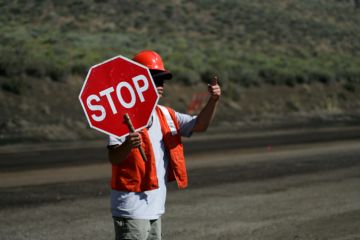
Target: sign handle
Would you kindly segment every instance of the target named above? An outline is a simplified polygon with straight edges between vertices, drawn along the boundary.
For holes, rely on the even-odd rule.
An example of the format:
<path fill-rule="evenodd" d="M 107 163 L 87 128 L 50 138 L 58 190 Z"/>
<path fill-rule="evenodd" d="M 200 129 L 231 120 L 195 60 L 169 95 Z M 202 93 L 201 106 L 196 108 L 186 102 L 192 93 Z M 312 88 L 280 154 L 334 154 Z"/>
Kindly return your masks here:
<path fill-rule="evenodd" d="M 124 116 L 126 124 L 127 124 L 130 130 L 130 132 L 133 132 L 131 133 L 135 132 L 135 130 L 132 123 L 130 118 L 128 114 L 126 113 Z M 138 148 L 144 161 L 147 161 L 147 159 L 143 149 L 140 145 Z"/>

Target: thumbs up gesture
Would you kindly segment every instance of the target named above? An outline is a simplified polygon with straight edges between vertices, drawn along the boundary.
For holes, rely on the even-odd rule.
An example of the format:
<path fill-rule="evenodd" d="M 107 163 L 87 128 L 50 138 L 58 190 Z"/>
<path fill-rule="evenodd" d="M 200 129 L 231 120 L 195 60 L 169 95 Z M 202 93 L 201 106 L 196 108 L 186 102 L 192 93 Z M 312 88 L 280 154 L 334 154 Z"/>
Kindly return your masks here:
<path fill-rule="evenodd" d="M 218 78 L 217 76 L 213 76 L 211 80 L 210 84 L 208 84 L 208 90 L 211 96 L 211 99 L 215 101 L 218 101 L 220 99 L 221 93 L 221 89 L 218 83 Z"/>

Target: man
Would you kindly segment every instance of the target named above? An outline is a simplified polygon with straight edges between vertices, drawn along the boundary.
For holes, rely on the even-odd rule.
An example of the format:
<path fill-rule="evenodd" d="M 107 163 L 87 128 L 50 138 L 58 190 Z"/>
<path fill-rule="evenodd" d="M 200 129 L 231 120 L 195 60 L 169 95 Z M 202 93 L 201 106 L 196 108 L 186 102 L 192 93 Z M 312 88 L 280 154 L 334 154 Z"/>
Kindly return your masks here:
<path fill-rule="evenodd" d="M 208 87 L 210 97 L 206 105 L 198 115 L 194 117 L 186 114 L 182 114 L 163 106 L 158 105 L 152 115 L 149 126 L 139 132 L 131 133 L 125 138 L 119 139 L 110 137 L 108 146 L 109 152 L 109 160 L 112 164 L 111 197 L 111 206 L 115 229 L 116 240 L 125 239 L 154 240 L 161 239 L 161 215 L 165 212 L 166 182 L 176 180 L 179 188 L 187 188 L 187 175 L 181 137 L 190 137 L 193 132 L 201 132 L 206 131 L 213 117 L 219 99 L 221 95 L 221 90 L 216 80 L 212 80 Z M 164 81 L 172 79 L 172 74 L 165 69 L 160 55 L 153 51 L 145 50 L 136 55 L 133 60 L 148 67 L 153 78 L 160 98 L 164 92 Z M 139 145 L 144 149 L 147 161 L 143 160 L 139 151 Z"/>

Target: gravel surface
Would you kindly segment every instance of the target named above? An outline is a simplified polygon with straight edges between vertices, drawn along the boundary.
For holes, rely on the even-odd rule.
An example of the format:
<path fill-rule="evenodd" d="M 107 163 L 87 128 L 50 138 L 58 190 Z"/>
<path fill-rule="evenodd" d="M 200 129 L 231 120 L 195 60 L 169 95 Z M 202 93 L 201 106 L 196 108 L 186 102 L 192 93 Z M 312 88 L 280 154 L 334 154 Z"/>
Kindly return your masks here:
<path fill-rule="evenodd" d="M 350 141 L 348 142 L 334 142 L 327 144 L 313 144 L 271 149 L 238 150 L 208 154 L 204 153 L 190 156 L 188 162 L 190 185 L 188 189 L 179 191 L 172 183 L 169 187 L 166 213 L 163 218 L 164 239 L 178 240 L 183 239 L 268 239 L 345 240 L 360 240 L 360 141 Z M 70 167 L 58 169 L 44 169 L 37 173 L 45 174 L 41 180 L 37 179 L 32 185 L 31 179 L 36 178 L 36 173 L 32 172 L 27 179 L 18 180 L 17 176 L 26 176 L 29 171 L 12 172 L 6 175 L 7 183 L 0 183 L 0 240 L 25 240 L 95 239 L 113 239 L 113 229 L 109 206 L 109 191 L 108 187 L 109 173 L 104 163 L 99 165 L 83 166 L 82 176 L 74 177 L 74 169 Z"/>

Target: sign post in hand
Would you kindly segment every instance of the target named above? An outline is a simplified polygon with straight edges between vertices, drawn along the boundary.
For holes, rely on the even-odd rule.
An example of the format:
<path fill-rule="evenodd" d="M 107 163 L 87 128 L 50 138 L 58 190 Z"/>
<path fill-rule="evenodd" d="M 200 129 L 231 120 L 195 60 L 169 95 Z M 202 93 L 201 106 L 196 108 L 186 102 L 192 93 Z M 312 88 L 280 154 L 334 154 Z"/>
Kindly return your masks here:
<path fill-rule="evenodd" d="M 151 115 L 157 104 L 159 97 L 152 77 L 148 68 L 140 64 L 122 56 L 118 56 L 91 67 L 89 71 L 79 96 L 80 101 L 88 121 L 90 127 L 109 135 L 119 138 L 127 136 L 131 132 L 139 131 L 148 125 Z M 142 150 L 143 159 L 146 160 L 146 157 Z M 124 121 L 124 117 L 129 119 L 129 121 Z"/>
<path fill-rule="evenodd" d="M 131 133 L 135 132 L 135 130 L 133 126 L 130 118 L 128 114 L 126 113 L 124 117 L 125 118 L 125 122 L 126 122 L 130 130 L 130 132 L 133 132 Z M 142 157 L 144 161 L 147 161 L 147 159 L 143 149 L 140 145 L 138 148 Z"/>

